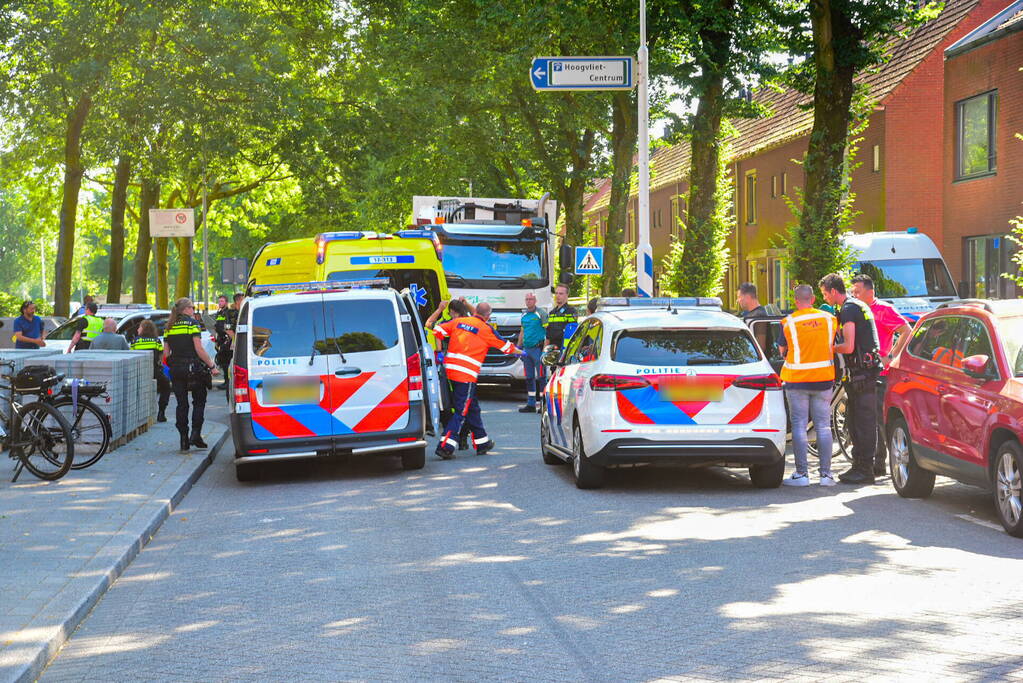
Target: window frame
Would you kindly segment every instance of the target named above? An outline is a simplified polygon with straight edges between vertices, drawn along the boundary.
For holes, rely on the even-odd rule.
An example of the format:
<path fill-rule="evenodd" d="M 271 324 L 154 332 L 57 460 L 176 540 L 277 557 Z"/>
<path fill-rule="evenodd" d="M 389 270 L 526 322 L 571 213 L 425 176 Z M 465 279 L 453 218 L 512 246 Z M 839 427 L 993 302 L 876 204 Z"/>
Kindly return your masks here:
<path fill-rule="evenodd" d="M 951 351 L 958 349 L 959 341 L 959 326 L 964 316 L 960 314 L 954 315 L 942 315 L 927 320 L 912 332 L 912 336 L 905 350 L 906 353 L 916 359 L 951 369 L 956 369 L 952 363 L 945 364 L 936 362 L 930 357 L 926 357 L 918 353 L 918 347 L 914 349 L 914 343 L 918 337 L 924 339 L 928 333 L 931 326 L 940 321 L 949 321 L 949 323 L 955 325 L 952 336 L 954 344 Z"/>
<path fill-rule="evenodd" d="M 872 172 L 879 173 L 881 169 L 881 152 L 879 144 L 874 144 L 872 150 Z"/>
<path fill-rule="evenodd" d="M 781 177 L 781 196 L 787 196 L 787 172 L 782 172 Z"/>
<path fill-rule="evenodd" d="M 771 198 L 778 198 L 778 176 L 773 174 L 771 177 Z"/>
<path fill-rule="evenodd" d="M 757 225 L 757 203 L 756 198 L 757 174 L 756 170 L 745 171 L 744 176 L 745 180 L 744 209 L 746 225 Z"/>
<path fill-rule="evenodd" d="M 1001 380 L 1001 373 L 999 365 L 994 342 L 989 327 L 981 318 L 964 314 L 960 319 L 956 332 L 956 344 L 955 351 L 962 353 L 964 361 L 967 357 L 964 352 L 965 332 L 962 327 L 969 321 L 974 322 L 982 328 L 990 351 L 988 355 L 989 359 L 988 365 L 995 370 L 995 377 L 986 381 L 997 381 Z M 952 367 L 965 374 L 965 369 Z"/>
<path fill-rule="evenodd" d="M 955 145 L 955 181 L 964 181 L 991 176 L 997 174 L 997 150 L 996 141 L 998 98 L 998 89 L 992 89 L 955 102 L 955 130 L 956 134 Z M 987 156 L 988 161 L 986 170 L 968 174 L 964 173 L 963 162 L 964 158 L 963 149 L 965 126 L 963 112 L 968 104 L 980 98 L 987 98 L 988 127 L 987 136 L 988 152 Z"/>

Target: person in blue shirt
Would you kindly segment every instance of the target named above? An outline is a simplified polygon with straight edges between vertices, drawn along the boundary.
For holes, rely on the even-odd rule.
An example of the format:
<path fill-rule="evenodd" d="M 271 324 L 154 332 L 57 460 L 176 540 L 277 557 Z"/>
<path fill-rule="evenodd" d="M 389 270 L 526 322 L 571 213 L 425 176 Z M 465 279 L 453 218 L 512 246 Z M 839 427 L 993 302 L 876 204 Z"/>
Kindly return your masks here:
<path fill-rule="evenodd" d="M 15 319 L 13 325 L 15 345 L 15 349 L 36 349 L 45 346 L 45 332 L 42 319 L 35 315 L 37 308 L 33 301 L 29 300 L 23 302 L 20 308 L 21 315 Z"/>
<path fill-rule="evenodd" d="M 522 312 L 520 333 L 517 345 L 525 354 L 522 358 L 525 372 L 527 399 L 527 404 L 518 410 L 523 413 L 537 413 L 537 405 L 541 400 L 544 384 L 544 368 L 541 362 L 541 358 L 547 334 L 548 313 L 536 307 L 537 300 L 534 293 L 528 291 L 525 296 L 526 309 Z"/>

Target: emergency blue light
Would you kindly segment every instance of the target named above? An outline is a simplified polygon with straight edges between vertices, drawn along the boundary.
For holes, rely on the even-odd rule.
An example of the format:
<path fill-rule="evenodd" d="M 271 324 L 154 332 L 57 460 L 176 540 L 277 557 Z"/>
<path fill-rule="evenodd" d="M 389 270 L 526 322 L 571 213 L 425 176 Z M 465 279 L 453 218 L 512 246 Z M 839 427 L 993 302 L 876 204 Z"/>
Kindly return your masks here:
<path fill-rule="evenodd" d="M 722 305 L 720 298 L 716 297 L 603 297 L 598 300 L 597 309 L 615 307 L 646 308 L 715 307 L 720 309 Z"/>
<path fill-rule="evenodd" d="M 910 227 L 906 229 L 907 234 L 917 234 L 918 232 L 918 228 L 916 227 Z"/>
<path fill-rule="evenodd" d="M 401 238 L 418 238 L 433 239 L 435 234 L 428 230 L 405 229 L 397 232 L 396 235 Z"/>
<path fill-rule="evenodd" d="M 387 277 L 381 278 L 370 278 L 355 280 L 338 280 L 283 283 L 256 285 L 251 288 L 254 295 L 290 292 L 320 292 L 330 290 L 366 289 L 390 286 L 390 281 Z"/>

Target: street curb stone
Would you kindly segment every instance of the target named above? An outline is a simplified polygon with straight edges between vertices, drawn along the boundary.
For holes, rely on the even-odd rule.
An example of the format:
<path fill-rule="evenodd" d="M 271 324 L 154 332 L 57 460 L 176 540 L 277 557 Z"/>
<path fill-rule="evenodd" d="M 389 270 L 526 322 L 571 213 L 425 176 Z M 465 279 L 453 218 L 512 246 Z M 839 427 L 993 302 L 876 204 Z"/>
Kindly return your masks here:
<path fill-rule="evenodd" d="M 112 562 L 101 553 L 79 572 L 83 577 L 71 579 L 58 593 L 81 592 L 82 598 L 64 615 L 58 617 L 58 625 L 45 628 L 51 633 L 42 634 L 38 640 L 24 645 L 38 649 L 30 661 L 15 667 L 6 680 L 12 683 L 27 683 L 36 680 L 79 625 L 92 610 L 113 583 L 119 577 L 158 530 L 215 458 L 230 437 L 230 430 L 225 428 L 217 441 L 209 448 L 205 457 L 198 460 L 188 476 L 176 482 L 170 482 L 156 491 L 143 508 L 133 515 L 123 527 L 108 540 L 104 548 L 120 542 L 125 546 Z M 139 519 L 143 524 L 132 524 Z M 54 615 L 42 615 L 46 618 Z"/>

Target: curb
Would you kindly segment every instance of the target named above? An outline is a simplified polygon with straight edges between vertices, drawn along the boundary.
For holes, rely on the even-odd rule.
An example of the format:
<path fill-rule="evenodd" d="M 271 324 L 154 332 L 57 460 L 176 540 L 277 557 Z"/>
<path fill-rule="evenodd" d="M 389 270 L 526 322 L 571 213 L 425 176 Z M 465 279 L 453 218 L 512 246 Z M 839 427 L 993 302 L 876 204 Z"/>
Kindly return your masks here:
<path fill-rule="evenodd" d="M 8 680 L 14 683 L 27 683 L 37 680 L 50 662 L 115 581 L 131 563 L 145 545 L 149 542 L 169 516 L 216 457 L 231 435 L 228 427 L 209 449 L 205 458 L 198 461 L 192 471 L 169 496 L 169 503 L 161 504 L 150 511 L 141 511 L 152 514 L 144 528 L 129 539 L 128 547 L 107 567 L 100 569 L 101 574 L 79 602 L 66 614 L 58 625 L 51 627 L 56 631 L 50 636 L 32 644 L 39 648 L 32 660 L 14 671 L 14 676 Z"/>

